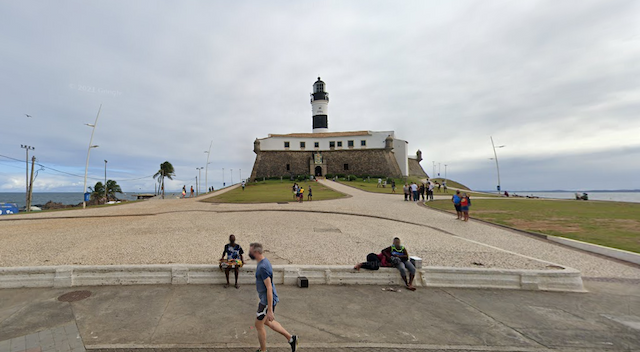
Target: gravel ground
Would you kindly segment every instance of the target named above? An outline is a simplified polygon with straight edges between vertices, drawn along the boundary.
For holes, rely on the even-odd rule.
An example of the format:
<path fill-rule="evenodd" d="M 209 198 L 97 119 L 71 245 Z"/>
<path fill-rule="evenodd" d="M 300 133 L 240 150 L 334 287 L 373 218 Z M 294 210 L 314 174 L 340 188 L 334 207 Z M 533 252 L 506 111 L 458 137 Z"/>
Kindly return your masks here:
<path fill-rule="evenodd" d="M 477 222 L 464 223 L 452 219 L 451 215 L 422 207 L 392 195 L 369 193 L 329 181 L 322 182 L 353 197 L 336 200 L 281 204 L 236 204 L 202 203 L 195 199 L 158 199 L 111 207 L 13 216 L 0 219 L 0 266 L 60 265 L 67 264 L 216 263 L 229 234 L 234 233 L 245 248 L 253 241 L 263 242 L 273 263 L 314 264 L 351 264 L 363 260 L 367 253 L 376 252 L 389 245 L 394 236 L 401 237 L 411 254 L 422 257 L 426 266 L 476 267 L 509 268 L 544 269 L 551 263 L 580 269 L 586 277 L 640 278 L 639 268 L 514 232 Z M 21 222 L 14 219 L 30 219 Z"/>

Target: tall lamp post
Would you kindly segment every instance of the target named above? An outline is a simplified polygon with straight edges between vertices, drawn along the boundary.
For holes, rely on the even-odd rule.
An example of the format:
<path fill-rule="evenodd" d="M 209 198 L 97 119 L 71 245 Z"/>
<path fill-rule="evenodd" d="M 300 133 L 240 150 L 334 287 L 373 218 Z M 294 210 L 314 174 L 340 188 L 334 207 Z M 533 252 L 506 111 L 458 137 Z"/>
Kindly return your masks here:
<path fill-rule="evenodd" d="M 499 164 L 496 151 L 496 148 L 504 148 L 505 146 L 506 145 L 495 146 L 492 136 L 490 136 L 491 141 L 493 149 L 494 154 L 494 158 L 490 158 L 494 160 L 495 160 L 496 164 L 497 172 L 497 192 L 500 193 L 501 191 L 500 179 Z"/>
<path fill-rule="evenodd" d="M 198 170 L 198 177 L 197 179 L 201 180 L 201 170 L 205 167 L 200 167 L 195 169 Z M 199 184 L 200 183 L 196 182 L 196 196 L 200 195 L 199 194 Z"/>
<path fill-rule="evenodd" d="M 443 165 L 445 166 L 444 181 L 445 185 L 446 184 L 447 178 L 447 164 Z"/>
<path fill-rule="evenodd" d="M 433 165 L 433 172 L 431 178 L 434 178 L 436 175 L 436 170 L 435 161 L 432 161 Z"/>
<path fill-rule="evenodd" d="M 83 209 L 86 208 L 86 200 L 84 196 L 86 192 L 87 188 L 87 176 L 88 166 L 90 154 L 91 149 L 96 148 L 99 146 L 97 145 L 92 145 L 92 141 L 99 116 L 101 109 L 102 104 L 101 104 L 95 120 L 93 124 L 84 124 L 90 127 L 92 127 L 92 131 L 89 144 L 86 161 L 84 179 L 83 205 Z"/>
<path fill-rule="evenodd" d="M 21 148 L 25 149 L 26 153 L 26 177 L 25 181 L 26 187 L 26 196 L 25 207 L 25 211 L 28 212 L 30 211 L 29 202 L 29 170 L 28 172 L 29 166 L 29 160 L 28 153 L 29 155 L 29 150 L 35 150 L 35 148 L 27 145 L 21 145 Z"/>
<path fill-rule="evenodd" d="M 104 160 L 105 164 L 105 175 L 104 179 L 105 179 L 104 183 L 105 195 L 105 203 L 108 199 L 107 188 L 107 161 L 106 159 Z"/>
<path fill-rule="evenodd" d="M 208 170 L 209 160 L 212 143 L 214 141 L 211 141 L 210 146 L 208 151 L 205 151 L 206 154 L 207 152 L 207 161 L 205 171 L 205 185 L 207 192 L 209 191 L 208 182 Z"/>
<path fill-rule="evenodd" d="M 233 185 L 233 169 L 230 169 L 230 184 Z"/>
<path fill-rule="evenodd" d="M 224 178 L 225 174 L 224 176 L 224 168 L 222 168 L 222 175 L 223 187 L 224 187 L 226 186 Z"/>

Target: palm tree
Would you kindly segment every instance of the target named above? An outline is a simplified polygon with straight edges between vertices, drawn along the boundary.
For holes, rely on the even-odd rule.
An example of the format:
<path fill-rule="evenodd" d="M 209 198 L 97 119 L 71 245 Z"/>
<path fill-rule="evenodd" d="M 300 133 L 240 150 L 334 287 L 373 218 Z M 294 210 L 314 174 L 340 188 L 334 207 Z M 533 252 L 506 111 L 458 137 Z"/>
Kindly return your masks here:
<path fill-rule="evenodd" d="M 162 194 L 162 199 L 164 199 L 165 191 L 164 183 L 164 179 L 165 177 L 171 179 L 169 180 L 173 180 L 173 176 L 175 176 L 175 171 L 173 166 L 170 162 L 166 161 L 161 164 L 160 165 L 160 169 L 153 176 L 154 179 L 158 178 L 161 186 Z"/>
<path fill-rule="evenodd" d="M 108 201 L 110 197 L 111 199 L 116 200 L 116 193 L 123 193 L 121 188 L 117 183 L 116 181 L 112 180 L 108 180 L 106 184 L 106 189 L 107 201 Z"/>
<path fill-rule="evenodd" d="M 97 182 L 94 187 L 88 187 L 91 192 L 91 201 L 93 202 L 97 202 L 102 199 L 105 193 L 105 188 L 102 182 Z"/>

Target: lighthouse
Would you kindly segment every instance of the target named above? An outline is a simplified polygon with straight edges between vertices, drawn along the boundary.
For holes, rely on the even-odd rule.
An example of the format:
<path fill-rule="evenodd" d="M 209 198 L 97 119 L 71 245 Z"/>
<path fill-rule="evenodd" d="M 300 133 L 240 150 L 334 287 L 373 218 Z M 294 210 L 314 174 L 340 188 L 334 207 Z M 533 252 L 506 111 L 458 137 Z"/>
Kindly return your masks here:
<path fill-rule="evenodd" d="M 318 80 L 313 84 L 313 93 L 311 93 L 312 117 L 312 132 L 317 133 L 328 132 L 328 105 L 329 99 L 325 84 L 318 76 Z"/>

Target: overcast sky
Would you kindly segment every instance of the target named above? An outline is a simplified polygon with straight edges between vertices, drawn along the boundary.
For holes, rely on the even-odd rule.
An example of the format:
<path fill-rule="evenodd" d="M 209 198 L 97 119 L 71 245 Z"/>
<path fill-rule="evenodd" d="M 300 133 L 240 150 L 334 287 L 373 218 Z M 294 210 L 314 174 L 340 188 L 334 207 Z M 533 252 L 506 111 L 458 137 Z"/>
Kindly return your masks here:
<path fill-rule="evenodd" d="M 46 167 L 82 176 L 91 128 L 101 103 L 102 109 L 94 137 L 89 169 L 90 185 L 104 177 L 104 159 L 108 160 L 108 178 L 117 179 L 125 191 L 153 190 L 152 175 L 166 159 L 175 166 L 177 176 L 168 189 L 194 184 L 197 167 L 205 166 L 209 146 L 212 141 L 208 180 L 210 185 L 220 185 L 223 167 L 230 182 L 229 169 L 234 169 L 233 181 L 249 176 L 254 161 L 253 140 L 274 133 L 311 132 L 311 107 L 308 99 L 314 82 L 321 75 L 330 94 L 329 127 L 332 131 L 395 130 L 397 138 L 408 140 L 410 153 L 423 150 L 423 168 L 431 175 L 434 161 L 447 176 L 477 189 L 495 189 L 496 171 L 490 137 L 505 148 L 498 149 L 503 190 L 640 188 L 640 1 L 218 1 L 0 1 L 0 155 L 24 160 L 23 143 L 36 148 L 33 154 L 46 168 L 39 172 L 34 191 L 82 191 L 83 178 L 61 174 Z M 24 163 L 0 157 L 0 192 L 24 191 Z"/>

